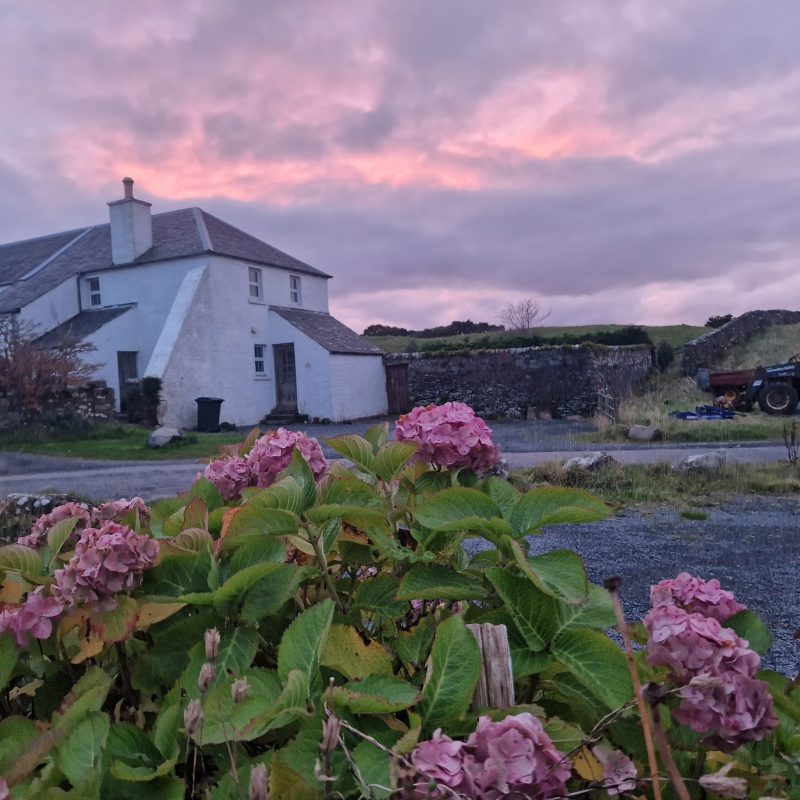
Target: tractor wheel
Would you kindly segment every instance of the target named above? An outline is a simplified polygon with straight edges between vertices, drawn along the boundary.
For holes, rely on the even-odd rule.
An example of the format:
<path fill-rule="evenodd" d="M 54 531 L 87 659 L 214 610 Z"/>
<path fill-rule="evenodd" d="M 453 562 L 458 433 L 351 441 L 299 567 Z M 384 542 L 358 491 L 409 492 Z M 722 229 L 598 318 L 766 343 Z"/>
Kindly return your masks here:
<path fill-rule="evenodd" d="M 758 396 L 758 403 L 760 407 L 765 413 L 775 415 L 781 414 L 788 415 L 793 413 L 798 403 L 798 393 L 791 384 L 783 382 L 773 382 L 765 385 L 760 392 Z"/>

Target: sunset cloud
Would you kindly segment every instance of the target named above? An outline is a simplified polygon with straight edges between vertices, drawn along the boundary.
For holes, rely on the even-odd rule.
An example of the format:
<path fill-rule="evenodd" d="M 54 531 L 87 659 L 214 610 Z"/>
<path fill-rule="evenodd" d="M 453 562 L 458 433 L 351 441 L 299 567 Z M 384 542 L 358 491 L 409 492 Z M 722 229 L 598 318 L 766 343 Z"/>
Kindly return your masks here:
<path fill-rule="evenodd" d="M 106 201 L 118 196 L 121 175 L 133 174 L 138 192 L 161 210 L 197 204 L 334 275 L 332 309 L 357 329 L 375 320 L 418 327 L 468 317 L 493 321 L 504 301 L 533 294 L 553 309 L 552 322 L 703 322 L 710 314 L 742 311 L 757 305 L 797 306 L 800 190 L 800 7 L 792 0 L 777 0 L 766 8 L 755 0 L 595 3 L 570 0 L 561 3 L 357 0 L 266 4 L 253 0 L 111 3 L 98 0 L 12 2 L 0 9 L 0 242 L 103 220 Z"/>

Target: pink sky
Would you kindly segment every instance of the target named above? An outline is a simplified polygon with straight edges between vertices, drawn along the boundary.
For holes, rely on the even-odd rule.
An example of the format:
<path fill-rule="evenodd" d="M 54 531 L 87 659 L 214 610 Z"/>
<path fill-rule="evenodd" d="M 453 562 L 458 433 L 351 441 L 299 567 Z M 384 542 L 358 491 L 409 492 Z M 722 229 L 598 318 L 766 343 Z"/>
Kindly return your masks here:
<path fill-rule="evenodd" d="M 791 0 L 771 2 L 768 15 L 756 0 L 584 2 L 486 4 L 477 0 L 406 1 L 354 0 L 264 4 L 255 0 L 115 3 L 91 0 L 8 1 L 0 11 L 0 242 L 102 221 L 124 174 L 136 178 L 137 195 L 153 202 L 154 212 L 197 204 L 331 274 L 331 310 L 358 330 L 373 321 L 419 327 L 463 319 L 494 321 L 505 302 L 533 295 L 552 310 L 551 323 L 703 323 L 708 316 L 758 307 L 799 307 L 800 187 L 800 5 Z"/>

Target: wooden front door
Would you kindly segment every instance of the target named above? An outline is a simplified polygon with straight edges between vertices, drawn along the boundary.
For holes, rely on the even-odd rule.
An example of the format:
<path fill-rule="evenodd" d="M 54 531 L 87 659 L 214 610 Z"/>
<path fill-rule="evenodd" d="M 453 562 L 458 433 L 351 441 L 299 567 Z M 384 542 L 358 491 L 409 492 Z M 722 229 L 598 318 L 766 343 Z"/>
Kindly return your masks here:
<path fill-rule="evenodd" d="M 276 396 L 276 410 L 283 411 L 297 411 L 296 371 L 294 345 L 290 344 L 273 345 L 275 364 Z"/>
<path fill-rule="evenodd" d="M 129 412 L 128 405 L 129 395 L 138 392 L 139 388 L 138 375 L 138 352 L 134 351 L 117 351 L 118 363 L 119 390 L 120 410 L 121 414 Z"/>
<path fill-rule="evenodd" d="M 408 374 L 408 363 L 385 364 L 386 379 L 388 402 L 388 410 L 389 414 L 401 414 L 406 413 L 409 409 Z"/>

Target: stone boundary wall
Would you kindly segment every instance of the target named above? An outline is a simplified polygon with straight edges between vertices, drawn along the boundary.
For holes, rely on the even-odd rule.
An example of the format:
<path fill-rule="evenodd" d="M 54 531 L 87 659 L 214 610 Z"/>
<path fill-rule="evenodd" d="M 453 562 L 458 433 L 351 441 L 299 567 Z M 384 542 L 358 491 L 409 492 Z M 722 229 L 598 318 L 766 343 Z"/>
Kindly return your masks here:
<path fill-rule="evenodd" d="M 62 414 L 71 413 L 91 421 L 98 422 L 115 419 L 116 409 L 114 390 L 108 387 L 104 381 L 93 381 L 86 385 L 63 392 L 48 399 L 41 413 L 41 417 L 49 422 Z M 10 430 L 21 426 L 23 421 L 22 416 L 12 396 L 0 396 L 0 430 Z"/>
<path fill-rule="evenodd" d="M 693 377 L 700 368 L 708 368 L 731 347 L 742 343 L 759 331 L 774 325 L 800 324 L 800 311 L 780 310 L 757 310 L 744 313 L 722 326 L 686 343 L 682 350 L 682 373 Z"/>
<path fill-rule="evenodd" d="M 405 362 L 409 363 L 409 400 L 413 406 L 458 401 L 470 404 L 481 417 L 523 419 L 530 415 L 559 418 L 576 415 L 589 416 L 596 411 L 598 390 L 610 393 L 619 398 L 628 396 L 636 385 L 649 374 L 653 367 L 653 349 L 647 346 L 607 347 L 592 344 L 555 347 L 531 347 L 435 354 L 423 353 L 385 355 L 386 363 Z"/>

